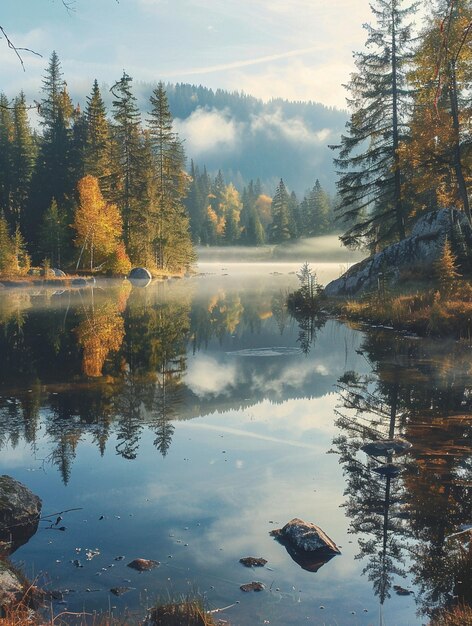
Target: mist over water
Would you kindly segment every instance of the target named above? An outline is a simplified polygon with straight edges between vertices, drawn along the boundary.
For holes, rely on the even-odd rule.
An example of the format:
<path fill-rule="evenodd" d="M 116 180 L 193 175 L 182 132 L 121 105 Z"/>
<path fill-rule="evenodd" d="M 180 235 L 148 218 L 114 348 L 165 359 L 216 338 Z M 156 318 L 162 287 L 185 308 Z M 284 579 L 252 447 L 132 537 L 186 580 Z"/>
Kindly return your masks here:
<path fill-rule="evenodd" d="M 217 276 L 228 281 L 237 281 L 256 276 L 260 278 L 266 276 L 275 282 L 288 274 L 293 275 L 293 288 L 297 283 L 296 274 L 305 262 L 309 263 L 319 282 L 325 284 L 337 278 L 353 264 L 361 260 L 366 255 L 359 251 L 352 251 L 342 246 L 337 235 L 309 238 L 298 242 L 270 246 L 252 247 L 231 246 L 225 247 L 197 247 L 198 263 L 198 270 L 209 278 L 213 282 Z"/>
<path fill-rule="evenodd" d="M 207 247 L 197 247 L 198 262 L 220 262 L 229 261 L 233 262 L 282 261 L 287 261 L 303 263 L 306 261 L 310 263 L 321 262 L 354 263 L 361 260 L 367 256 L 366 252 L 349 250 L 342 245 L 337 235 L 326 235 L 326 236 L 307 238 L 294 242 L 256 247 L 233 246 Z"/>

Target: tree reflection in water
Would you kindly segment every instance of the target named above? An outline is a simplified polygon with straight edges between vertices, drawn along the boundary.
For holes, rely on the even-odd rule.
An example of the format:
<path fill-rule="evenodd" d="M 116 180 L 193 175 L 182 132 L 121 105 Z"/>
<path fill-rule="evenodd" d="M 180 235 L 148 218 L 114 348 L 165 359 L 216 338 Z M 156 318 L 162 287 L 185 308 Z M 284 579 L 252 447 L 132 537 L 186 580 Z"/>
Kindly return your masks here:
<path fill-rule="evenodd" d="M 348 371 L 339 380 L 340 403 L 337 424 L 342 433 L 333 441 L 346 475 L 346 512 L 351 521 L 350 528 L 358 537 L 360 551 L 358 558 L 367 559 L 365 570 L 382 605 L 389 596 L 396 576 L 410 575 L 419 589 L 419 602 L 423 613 L 434 614 L 438 609 L 462 602 L 471 604 L 471 552 L 470 533 L 455 534 L 472 519 L 472 502 L 470 496 L 472 460 L 471 431 L 472 387 L 470 383 L 472 360 L 469 349 L 459 344 L 445 345 L 434 342 L 421 342 L 379 332 L 367 333 L 361 352 L 371 365 L 371 375 L 364 376 Z M 380 460 L 365 454 L 361 448 L 370 442 L 398 437 L 404 437 L 413 445 L 406 456 L 399 457 L 392 453 L 386 455 L 386 461 L 402 471 L 397 478 L 376 475 Z"/>

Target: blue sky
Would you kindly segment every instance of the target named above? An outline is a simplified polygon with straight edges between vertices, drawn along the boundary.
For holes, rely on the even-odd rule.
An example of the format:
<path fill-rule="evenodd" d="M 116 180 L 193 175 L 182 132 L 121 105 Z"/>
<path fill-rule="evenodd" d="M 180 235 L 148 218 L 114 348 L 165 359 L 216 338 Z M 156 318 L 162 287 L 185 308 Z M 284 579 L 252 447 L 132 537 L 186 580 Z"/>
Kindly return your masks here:
<path fill-rule="evenodd" d="M 111 84 L 120 77 L 124 69 L 137 81 L 191 82 L 211 87 L 238 90 L 266 99 L 277 97 L 300 100 L 310 99 L 328 105 L 344 107 L 345 92 L 342 86 L 353 69 L 352 51 L 362 48 L 365 38 L 362 23 L 370 20 L 368 0 L 119 0 L 75 0 L 68 12 L 60 0 L 5 0 L 0 9 L 0 24 L 17 46 L 29 47 L 43 54 L 43 59 L 24 53 L 25 73 L 4 40 L 0 40 L 0 90 L 13 97 L 22 87 L 30 98 L 37 96 L 45 66 L 53 48 L 59 53 L 67 81 L 72 91 L 88 93 L 94 77 L 101 83 Z"/>

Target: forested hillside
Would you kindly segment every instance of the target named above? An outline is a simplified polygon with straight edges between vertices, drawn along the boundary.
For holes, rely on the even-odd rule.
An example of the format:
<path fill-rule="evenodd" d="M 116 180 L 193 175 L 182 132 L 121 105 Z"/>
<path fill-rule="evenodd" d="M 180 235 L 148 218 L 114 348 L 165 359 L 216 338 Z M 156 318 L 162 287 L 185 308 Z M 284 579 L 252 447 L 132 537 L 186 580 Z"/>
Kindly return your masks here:
<path fill-rule="evenodd" d="M 328 144 L 333 143 L 343 131 L 347 120 L 347 113 L 315 102 L 291 102 L 280 98 L 265 102 L 246 94 L 221 90 L 214 91 L 205 87 L 181 83 L 166 85 L 170 109 L 180 136 L 184 139 L 187 156 L 207 168 L 209 174 L 216 175 L 220 169 L 227 182 L 232 182 L 240 191 L 252 179 L 259 179 L 265 192 L 272 194 L 282 176 L 289 189 L 300 195 L 312 187 L 317 178 L 328 193 L 335 193 L 335 173 Z M 136 83 L 136 93 L 140 107 L 145 111 L 147 94 L 155 87 L 150 84 Z"/>
<path fill-rule="evenodd" d="M 219 127 L 214 117 L 225 116 L 232 129 L 245 129 L 256 140 L 259 131 L 248 129 L 269 116 L 286 116 L 292 107 L 292 127 L 280 124 L 280 134 L 295 130 L 303 147 L 312 146 L 311 137 L 317 134 L 298 115 L 306 108 L 312 128 L 316 106 L 281 102 L 265 105 L 255 98 L 183 85 L 148 87 L 146 102 L 139 98 L 131 77 L 126 73 L 105 93 L 94 80 L 90 93 L 77 104 L 72 98 L 58 56 L 54 51 L 44 75 L 41 97 L 35 106 L 26 100 L 23 91 L 13 98 L 0 93 L 0 273 L 27 273 L 31 263 L 59 268 L 126 273 L 131 265 L 144 265 L 158 273 L 185 271 L 194 260 L 193 243 L 206 245 L 229 244 L 259 245 L 330 233 L 335 228 L 333 200 L 316 175 L 299 154 L 290 158 L 280 142 L 280 135 L 261 132 L 267 139 L 260 144 L 276 156 L 275 162 L 255 150 L 232 152 L 222 148 L 212 132 Z M 306 175 L 306 194 L 298 196 L 284 182 L 301 163 Z M 239 170 L 236 187 L 223 165 L 229 158 L 235 167 L 244 162 L 247 181 Z M 215 143 L 207 151 L 195 149 L 196 136 Z M 274 186 L 259 176 L 266 167 Z M 174 122 L 171 107 L 186 118 Z M 286 138 L 287 146 L 296 147 L 295 135 Z M 234 133 L 235 142 L 243 141 L 244 135 Z M 216 173 L 210 169 L 213 163 L 218 165 Z M 305 146 L 300 135 L 308 136 Z"/>

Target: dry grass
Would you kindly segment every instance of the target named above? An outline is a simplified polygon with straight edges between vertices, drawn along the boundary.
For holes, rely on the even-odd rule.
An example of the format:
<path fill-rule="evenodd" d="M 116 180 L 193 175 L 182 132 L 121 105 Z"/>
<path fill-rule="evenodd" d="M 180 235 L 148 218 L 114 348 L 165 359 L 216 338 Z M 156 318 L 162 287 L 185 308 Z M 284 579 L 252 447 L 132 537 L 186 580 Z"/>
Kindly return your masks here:
<path fill-rule="evenodd" d="M 472 608 L 467 605 L 458 605 L 452 609 L 440 611 L 432 620 L 428 626 L 472 626 Z"/>
<path fill-rule="evenodd" d="M 142 616 L 115 616 L 107 614 L 94 614 L 86 612 L 77 613 L 65 610 L 56 614 L 47 615 L 48 611 L 43 609 L 40 614 L 31 608 L 31 594 L 25 594 L 24 598 L 19 602 L 5 609 L 3 618 L 0 613 L 0 626 L 138 626 L 143 624 Z M 200 601 L 191 599 L 178 602 L 171 602 L 160 604 L 149 611 L 148 616 L 144 622 L 145 626 L 217 626 L 211 614 L 207 612 Z"/>
<path fill-rule="evenodd" d="M 351 320 L 361 320 L 379 324 L 388 325 L 398 329 L 410 330 L 422 335 L 449 336 L 470 340 L 472 336 L 472 287 L 467 281 L 461 281 L 447 294 L 431 289 L 424 290 L 409 294 L 373 294 L 357 300 L 348 301 L 341 305 L 341 313 Z"/>
<path fill-rule="evenodd" d="M 151 626 L 216 626 L 212 616 L 206 612 L 202 604 L 195 600 L 186 600 L 186 601 L 175 603 L 162 604 L 153 609 L 150 614 L 147 624 Z"/>

